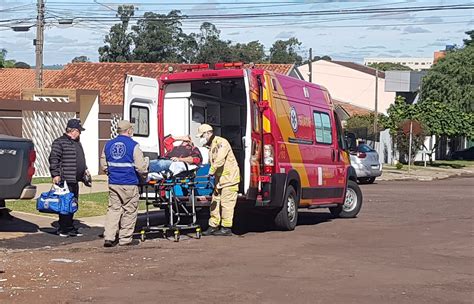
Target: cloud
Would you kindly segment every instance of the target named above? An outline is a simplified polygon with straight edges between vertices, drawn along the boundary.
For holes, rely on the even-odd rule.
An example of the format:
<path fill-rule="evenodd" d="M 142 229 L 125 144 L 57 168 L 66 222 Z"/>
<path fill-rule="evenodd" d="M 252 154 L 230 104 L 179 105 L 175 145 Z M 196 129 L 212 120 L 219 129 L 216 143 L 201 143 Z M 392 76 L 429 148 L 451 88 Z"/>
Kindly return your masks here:
<path fill-rule="evenodd" d="M 288 39 L 295 36 L 296 33 L 293 31 L 284 31 L 280 32 L 277 36 L 276 34 L 275 38 L 285 39 Z"/>
<path fill-rule="evenodd" d="M 431 33 L 431 31 L 427 29 L 421 27 L 413 26 L 408 26 L 404 28 L 403 33 L 411 34 L 424 33 Z"/>
<path fill-rule="evenodd" d="M 44 39 L 45 43 L 56 44 L 75 44 L 79 41 L 77 39 L 73 39 L 69 38 L 59 35 L 48 35 L 46 34 Z"/>
<path fill-rule="evenodd" d="M 375 45 L 373 46 L 367 46 L 360 48 L 363 49 L 384 49 L 387 47 L 380 45 Z"/>
<path fill-rule="evenodd" d="M 410 20 L 414 19 L 414 15 L 407 13 L 401 12 L 403 13 L 390 13 L 376 14 L 370 17 L 370 19 L 387 20 L 399 20 L 412 21 Z"/>
<path fill-rule="evenodd" d="M 431 16 L 429 17 L 424 18 L 423 17 L 422 22 L 439 23 L 442 23 L 444 21 L 441 17 L 437 16 Z"/>
<path fill-rule="evenodd" d="M 398 54 L 402 53 L 402 51 L 400 50 L 390 50 L 391 53 Z"/>

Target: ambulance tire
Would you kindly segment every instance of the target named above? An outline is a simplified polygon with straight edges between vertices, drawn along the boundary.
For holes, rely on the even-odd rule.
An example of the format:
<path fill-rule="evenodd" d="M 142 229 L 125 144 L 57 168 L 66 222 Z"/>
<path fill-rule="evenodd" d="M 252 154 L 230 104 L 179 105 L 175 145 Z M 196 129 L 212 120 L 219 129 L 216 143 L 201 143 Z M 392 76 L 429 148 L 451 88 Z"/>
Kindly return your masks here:
<path fill-rule="evenodd" d="M 291 231 L 295 229 L 297 222 L 298 217 L 298 213 L 299 199 L 295 190 L 292 185 L 287 185 L 286 191 L 283 203 L 282 209 L 278 211 L 274 219 L 274 223 L 277 229 L 285 231 Z"/>
<path fill-rule="evenodd" d="M 349 180 L 347 186 L 346 195 L 344 205 L 340 205 L 336 207 L 329 208 L 330 211 L 333 217 L 346 218 L 355 218 L 361 210 L 363 198 L 362 193 L 358 184 L 354 180 Z"/>

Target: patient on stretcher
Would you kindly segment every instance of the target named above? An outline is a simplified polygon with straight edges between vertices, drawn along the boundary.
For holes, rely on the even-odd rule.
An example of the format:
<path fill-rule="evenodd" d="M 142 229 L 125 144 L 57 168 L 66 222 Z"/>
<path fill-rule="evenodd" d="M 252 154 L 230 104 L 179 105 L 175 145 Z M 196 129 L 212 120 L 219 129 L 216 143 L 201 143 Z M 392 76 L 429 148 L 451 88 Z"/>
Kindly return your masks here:
<path fill-rule="evenodd" d="M 197 168 L 202 164 L 203 158 L 199 148 L 194 146 L 189 136 L 175 136 L 167 135 L 163 141 L 165 146 L 166 154 L 162 157 L 156 160 L 151 160 L 149 166 L 149 179 L 160 179 L 164 174 L 170 173 L 175 175 L 184 171 L 193 170 Z"/>

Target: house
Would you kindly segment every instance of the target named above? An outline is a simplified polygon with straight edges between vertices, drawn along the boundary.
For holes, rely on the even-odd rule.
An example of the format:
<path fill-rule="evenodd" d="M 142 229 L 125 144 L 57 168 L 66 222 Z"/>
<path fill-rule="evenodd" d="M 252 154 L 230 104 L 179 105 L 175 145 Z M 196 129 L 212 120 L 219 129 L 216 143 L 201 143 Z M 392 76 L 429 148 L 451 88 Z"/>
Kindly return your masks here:
<path fill-rule="evenodd" d="M 362 108 L 374 111 L 375 107 L 376 70 L 372 68 L 352 62 L 319 60 L 311 63 L 312 67 L 312 82 L 326 87 L 333 98 L 353 105 Z M 385 72 L 378 72 L 377 102 L 378 106 L 376 110 L 380 113 L 386 113 L 387 109 L 395 101 L 395 92 L 385 92 Z M 304 65 L 297 68 L 305 79 L 309 81 L 309 65 Z"/>

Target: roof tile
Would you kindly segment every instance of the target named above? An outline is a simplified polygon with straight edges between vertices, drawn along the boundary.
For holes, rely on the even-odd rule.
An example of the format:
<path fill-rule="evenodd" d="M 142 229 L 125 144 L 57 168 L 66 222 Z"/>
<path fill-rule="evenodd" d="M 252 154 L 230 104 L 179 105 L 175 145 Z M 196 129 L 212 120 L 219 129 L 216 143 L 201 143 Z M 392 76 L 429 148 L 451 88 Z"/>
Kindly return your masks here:
<path fill-rule="evenodd" d="M 22 89 L 35 88 L 35 69 L 3 68 L 1 68 L 0 71 L 0 99 L 20 99 Z M 43 70 L 43 76 L 44 86 L 46 87 L 52 80 L 60 74 L 61 70 Z"/>

